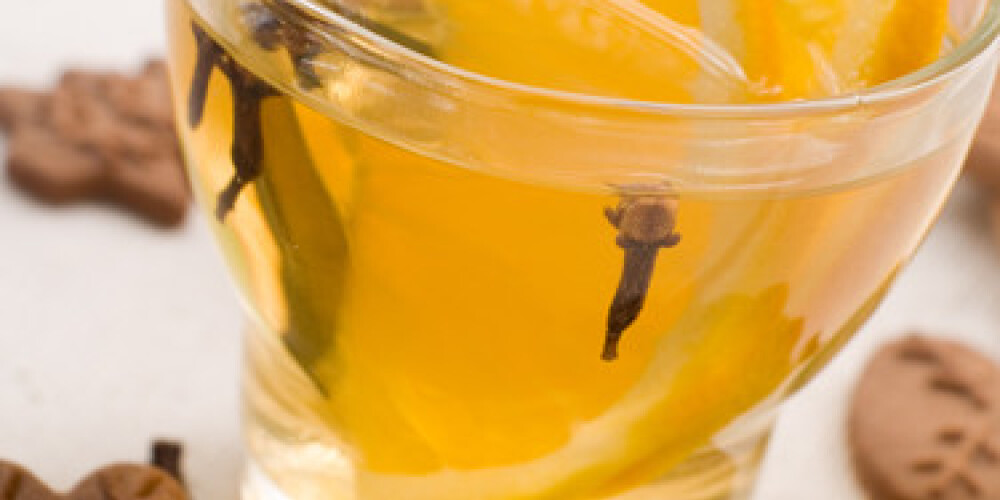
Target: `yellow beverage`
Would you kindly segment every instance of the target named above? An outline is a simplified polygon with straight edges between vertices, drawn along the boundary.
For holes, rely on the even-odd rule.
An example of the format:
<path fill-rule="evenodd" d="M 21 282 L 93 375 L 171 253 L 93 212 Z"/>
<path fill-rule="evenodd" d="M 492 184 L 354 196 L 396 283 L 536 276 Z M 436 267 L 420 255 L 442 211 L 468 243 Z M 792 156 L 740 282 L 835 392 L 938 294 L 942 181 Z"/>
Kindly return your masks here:
<path fill-rule="evenodd" d="M 824 363 L 871 312 L 893 276 L 916 247 L 955 178 L 989 85 L 989 61 L 981 61 L 961 105 L 943 106 L 938 86 L 887 104 L 810 115 L 773 126 L 658 115 L 670 137 L 613 134 L 586 140 L 583 131 L 608 125 L 598 119 L 553 131 L 583 103 L 572 99 L 528 120 L 513 112 L 533 103 L 515 100 L 456 110 L 442 99 L 464 97 L 457 82 L 433 99 L 426 87 L 405 85 L 411 74 L 382 71 L 367 58 L 386 55 L 362 35 L 332 29 L 292 2 L 255 2 L 171 0 L 169 7 L 174 86 L 191 176 L 254 320 L 247 347 L 246 428 L 254 469 L 277 493 L 247 492 L 246 499 L 446 499 L 719 498 L 746 490 L 778 402 Z M 567 92 L 653 102 L 736 105 L 821 97 L 883 83 L 926 65 L 951 47 L 945 41 L 947 2 L 911 2 L 928 20 L 920 34 L 905 28 L 917 14 L 886 0 L 862 29 L 846 29 L 860 2 L 788 0 L 780 1 L 354 0 L 334 9 L 425 55 L 413 71 L 433 71 L 440 62 L 494 78 Z M 639 197 L 673 216 L 660 243 L 633 254 L 607 212 Z M 625 284 L 642 290 L 611 357 L 607 353 L 610 319 Z M 299 24 L 319 26 L 357 48 L 340 52 L 292 32 Z M 940 117 L 934 137 L 917 146 L 929 117 Z M 712 135 L 732 149 L 695 144 Z M 720 172 L 721 167 L 755 163 L 762 168 Z M 687 177 L 670 168 L 700 165 Z M 628 149 L 628 160 L 607 156 Z"/>

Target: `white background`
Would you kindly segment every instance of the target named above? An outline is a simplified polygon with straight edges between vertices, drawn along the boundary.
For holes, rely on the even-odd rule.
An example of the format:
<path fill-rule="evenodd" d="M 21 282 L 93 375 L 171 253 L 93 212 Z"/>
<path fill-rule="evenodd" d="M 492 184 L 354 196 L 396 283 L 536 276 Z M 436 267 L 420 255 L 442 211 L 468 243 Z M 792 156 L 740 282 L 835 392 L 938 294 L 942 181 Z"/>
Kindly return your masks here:
<path fill-rule="evenodd" d="M 197 500 L 236 500 L 240 459 L 237 394 L 241 314 L 202 220 L 194 216 L 180 231 L 159 231 L 124 213 L 96 204 L 55 210 L 42 207 L 0 181 L 0 457 L 28 465 L 54 486 L 66 489 L 89 470 L 113 460 L 145 460 L 149 439 L 160 435 L 182 439 L 187 445 L 186 469 Z M 852 481 L 843 443 L 845 401 L 865 357 L 886 338 L 916 329 L 961 337 L 1000 359 L 1000 259 L 992 248 L 980 195 L 962 184 L 940 222 L 874 318 L 828 369 L 788 405 L 779 423 L 756 496 L 758 500 L 848 500 L 862 497 Z M 144 57 L 163 53 L 163 6 L 157 0 L 0 0 L 0 84 L 47 84 L 68 64 L 117 69 L 137 68 Z"/>

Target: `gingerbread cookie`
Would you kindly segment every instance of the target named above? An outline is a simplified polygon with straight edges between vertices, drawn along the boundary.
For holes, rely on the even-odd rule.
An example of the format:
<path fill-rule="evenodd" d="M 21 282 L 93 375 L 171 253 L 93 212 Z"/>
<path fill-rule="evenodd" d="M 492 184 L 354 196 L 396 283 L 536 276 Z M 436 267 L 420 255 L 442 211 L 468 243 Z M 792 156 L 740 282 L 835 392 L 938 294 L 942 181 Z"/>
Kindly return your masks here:
<path fill-rule="evenodd" d="M 54 91 L 44 92 L 13 88 L 0 88 L 0 130 L 6 131 L 8 139 L 8 175 L 13 182 L 43 201 L 60 204 L 90 199 L 108 199 L 127 207 L 160 225 L 173 226 L 182 222 L 190 202 L 190 196 L 173 127 L 173 119 L 165 66 L 161 61 L 152 61 L 136 76 L 74 70 L 65 72 Z"/>

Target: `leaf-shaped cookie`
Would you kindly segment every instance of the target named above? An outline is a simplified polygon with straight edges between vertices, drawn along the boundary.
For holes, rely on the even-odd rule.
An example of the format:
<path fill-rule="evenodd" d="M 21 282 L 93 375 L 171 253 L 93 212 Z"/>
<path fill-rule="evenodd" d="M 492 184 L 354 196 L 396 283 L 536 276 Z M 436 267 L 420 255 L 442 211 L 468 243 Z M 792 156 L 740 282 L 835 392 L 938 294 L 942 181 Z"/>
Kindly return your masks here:
<path fill-rule="evenodd" d="M 857 475 L 873 498 L 891 500 L 1000 500 L 1000 368 L 984 357 L 956 343 L 913 336 L 886 346 L 874 358 L 864 374 L 854 396 L 849 419 L 849 441 Z"/>

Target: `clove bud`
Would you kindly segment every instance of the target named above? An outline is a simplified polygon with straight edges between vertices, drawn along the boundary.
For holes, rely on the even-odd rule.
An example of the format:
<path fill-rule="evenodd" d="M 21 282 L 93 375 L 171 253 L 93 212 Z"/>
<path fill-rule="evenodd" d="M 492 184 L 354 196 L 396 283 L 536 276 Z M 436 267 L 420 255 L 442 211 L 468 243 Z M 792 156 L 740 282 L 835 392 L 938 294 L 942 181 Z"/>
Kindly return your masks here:
<path fill-rule="evenodd" d="M 618 358 L 618 346 L 623 333 L 636 321 L 643 307 L 651 282 L 659 250 L 676 246 L 682 237 L 675 232 L 678 201 L 665 194 L 651 194 L 629 195 L 625 194 L 616 208 L 606 209 L 605 214 L 609 222 L 618 229 L 616 244 L 624 250 L 624 266 L 617 290 L 609 309 L 605 342 L 601 359 L 612 362 Z"/>

